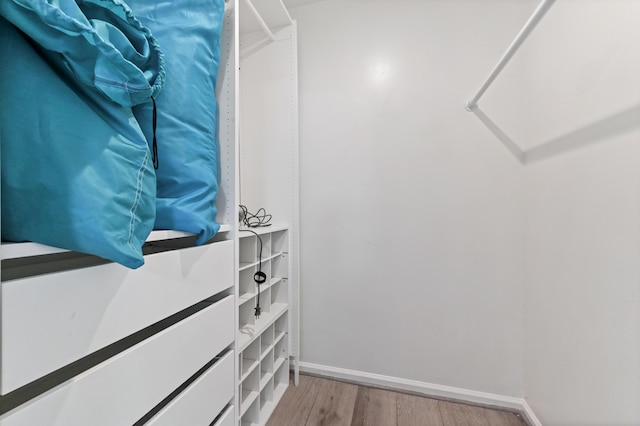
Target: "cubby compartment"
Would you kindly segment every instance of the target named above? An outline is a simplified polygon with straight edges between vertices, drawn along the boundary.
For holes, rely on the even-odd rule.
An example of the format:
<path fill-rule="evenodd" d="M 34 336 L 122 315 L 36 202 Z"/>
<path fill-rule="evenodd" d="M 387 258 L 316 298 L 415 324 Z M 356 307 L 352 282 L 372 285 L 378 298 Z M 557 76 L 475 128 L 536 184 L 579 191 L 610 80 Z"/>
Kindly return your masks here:
<path fill-rule="evenodd" d="M 241 408 L 241 426 L 252 426 L 260 424 L 260 398 L 258 398 L 259 394 L 256 392 L 253 402 L 243 412 Z"/>
<path fill-rule="evenodd" d="M 287 313 L 284 313 L 283 315 L 278 318 L 275 322 L 274 326 L 274 330 L 277 337 L 281 336 L 279 335 L 284 335 L 288 333 L 288 317 Z"/>
<path fill-rule="evenodd" d="M 288 278 L 288 255 L 284 253 L 274 257 L 271 261 L 271 267 L 270 272 L 271 282 L 276 282 L 283 278 Z"/>
<path fill-rule="evenodd" d="M 239 361 L 240 367 L 240 380 L 244 381 L 251 372 L 259 365 L 260 359 L 260 339 L 256 339 L 243 351 Z"/>
<path fill-rule="evenodd" d="M 244 303 L 239 306 L 239 330 L 241 334 L 250 334 L 252 335 L 255 331 L 256 318 L 255 315 L 255 306 L 251 303 Z"/>
<path fill-rule="evenodd" d="M 275 407 L 276 402 L 274 400 L 274 379 L 272 374 L 269 379 L 266 383 L 260 394 L 260 415 L 261 419 L 265 419 L 269 417 L 273 411 Z"/>
<path fill-rule="evenodd" d="M 270 257 L 272 254 L 272 250 L 271 235 L 269 234 L 264 234 L 259 236 L 262 242 L 262 246 L 261 247 L 260 245 L 260 241 L 258 241 L 258 253 L 260 257 L 260 248 L 262 247 L 262 250 L 261 255 L 262 259 L 266 259 Z"/>
<path fill-rule="evenodd" d="M 256 307 L 259 303 L 261 310 L 261 317 L 271 312 L 271 287 L 265 284 L 260 286 L 260 296 L 258 299 L 257 296 L 255 301 Z"/>
<path fill-rule="evenodd" d="M 274 305 L 286 305 L 288 301 L 288 282 L 285 278 L 272 285 L 270 294 L 271 298 L 270 304 Z"/>
<path fill-rule="evenodd" d="M 288 252 L 288 235 L 286 231 L 278 231 L 271 234 L 271 249 L 272 253 L 279 253 Z"/>
<path fill-rule="evenodd" d="M 271 348 L 265 355 L 262 359 L 260 365 L 260 387 L 261 391 L 265 387 L 267 382 L 273 378 L 274 368 L 274 351 L 272 346 Z"/>
<path fill-rule="evenodd" d="M 239 256 L 240 270 L 258 261 L 257 242 L 257 237 L 253 235 L 249 235 L 247 236 L 242 236 L 239 241 Z"/>
<path fill-rule="evenodd" d="M 288 340 L 286 334 L 283 333 L 278 336 L 276 341 L 274 345 L 274 369 L 277 370 L 280 366 L 283 361 L 288 358 Z"/>
<path fill-rule="evenodd" d="M 239 271 L 239 299 L 239 304 L 241 304 L 252 299 L 257 293 L 256 284 L 254 279 L 254 275 L 257 271 L 256 266 L 251 266 L 247 268 Z"/>
<path fill-rule="evenodd" d="M 272 275 L 272 262 L 268 260 L 263 260 L 263 261 L 259 263 L 257 267 L 259 268 L 255 271 L 259 271 L 258 270 L 265 274 L 266 279 L 264 283 L 260 284 L 260 288 L 263 289 L 269 286 L 270 282 L 269 277 L 273 276 Z"/>
<path fill-rule="evenodd" d="M 275 404 L 281 399 L 285 392 L 289 384 L 289 363 L 288 359 L 284 359 L 284 360 L 275 371 L 273 379 L 274 379 L 274 398 Z"/>
<path fill-rule="evenodd" d="M 259 368 L 254 368 L 242 382 L 240 388 L 240 415 L 243 416 L 258 399 L 260 388 L 260 375 Z"/>
<path fill-rule="evenodd" d="M 261 343 L 261 360 L 267 353 L 267 352 L 273 348 L 274 340 L 274 326 L 273 324 L 267 328 L 262 334 L 260 339 Z"/>

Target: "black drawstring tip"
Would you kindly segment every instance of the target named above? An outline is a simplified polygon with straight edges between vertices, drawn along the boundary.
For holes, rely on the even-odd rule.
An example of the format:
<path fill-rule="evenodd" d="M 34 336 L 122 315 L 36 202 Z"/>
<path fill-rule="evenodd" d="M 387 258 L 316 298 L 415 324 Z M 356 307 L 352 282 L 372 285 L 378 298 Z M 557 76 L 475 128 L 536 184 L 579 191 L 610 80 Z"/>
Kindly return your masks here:
<path fill-rule="evenodd" d="M 157 121 L 157 108 L 155 100 L 152 96 L 151 99 L 153 104 L 152 125 L 153 132 L 152 149 L 152 158 L 154 169 L 158 169 L 159 166 L 158 151 L 156 135 Z"/>

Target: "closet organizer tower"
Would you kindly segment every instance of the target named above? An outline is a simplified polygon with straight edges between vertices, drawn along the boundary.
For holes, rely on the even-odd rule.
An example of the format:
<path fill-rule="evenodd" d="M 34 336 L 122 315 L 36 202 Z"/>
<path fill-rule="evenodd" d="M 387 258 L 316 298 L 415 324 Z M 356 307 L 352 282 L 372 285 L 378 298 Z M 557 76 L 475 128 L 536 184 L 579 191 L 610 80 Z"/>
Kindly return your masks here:
<path fill-rule="evenodd" d="M 34 243 L 3 243 L 0 247 L 2 278 L 0 296 L 0 426 L 214 425 L 219 426 L 265 424 L 289 383 L 289 370 L 297 371 L 299 345 L 298 332 L 299 235 L 298 224 L 297 30 L 281 0 L 262 0 L 254 5 L 249 0 L 226 0 L 217 91 L 220 187 L 216 201 L 221 229 L 209 243 L 196 247 L 194 235 L 176 231 L 153 231 L 143 249 L 145 264 L 135 271 L 95 257 Z M 240 203 L 253 212 L 264 207 L 273 217 L 272 226 L 253 229 L 260 237 L 243 230 L 238 218 Z M 257 287 L 251 277 L 259 268 L 268 275 L 266 283 Z M 262 311 L 259 319 L 253 314 L 259 296 Z M 260 240 L 263 246 L 261 260 L 258 251 Z"/>
<path fill-rule="evenodd" d="M 259 228 L 241 228 L 239 232 L 238 258 L 238 332 L 236 341 L 238 386 L 236 393 L 239 425 L 264 425 L 282 396 L 289 382 L 289 370 L 293 368 L 295 384 L 298 376 L 299 334 L 298 288 L 299 284 L 298 92 L 297 69 L 297 26 L 280 0 L 239 0 L 237 5 L 239 88 L 238 122 L 239 128 L 239 200 L 252 213 L 263 207 L 273 218 L 271 226 Z M 254 279 L 258 271 L 266 274 L 266 281 L 258 287 Z M 260 311 L 256 317 L 256 307 L 259 303 Z"/>

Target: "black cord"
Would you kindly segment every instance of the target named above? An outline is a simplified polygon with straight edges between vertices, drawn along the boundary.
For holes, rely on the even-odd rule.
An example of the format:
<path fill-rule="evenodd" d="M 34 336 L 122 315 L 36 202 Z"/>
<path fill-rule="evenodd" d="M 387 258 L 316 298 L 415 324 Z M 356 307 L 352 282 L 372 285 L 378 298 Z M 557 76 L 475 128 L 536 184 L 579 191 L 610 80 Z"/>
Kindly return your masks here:
<path fill-rule="evenodd" d="M 259 260 L 258 271 L 254 274 L 253 278 L 257 286 L 257 291 L 255 311 L 255 317 L 259 318 L 261 313 L 260 298 L 260 285 L 266 282 L 266 274 L 262 270 L 262 260 L 263 242 L 259 234 L 254 231 L 244 229 L 240 231 L 252 232 L 257 238 L 260 244 L 259 249 Z"/>
<path fill-rule="evenodd" d="M 151 97 L 153 105 L 152 122 L 153 138 L 152 143 L 152 160 L 154 168 L 156 171 L 159 167 L 158 151 L 156 134 L 157 124 L 157 110 L 155 98 Z"/>
<path fill-rule="evenodd" d="M 239 205 L 243 215 L 242 220 L 243 224 L 247 227 L 263 227 L 270 226 L 270 222 L 272 218 L 272 215 L 266 213 L 266 211 L 264 208 L 260 208 L 255 214 L 248 211 L 247 207 L 243 205 Z"/>

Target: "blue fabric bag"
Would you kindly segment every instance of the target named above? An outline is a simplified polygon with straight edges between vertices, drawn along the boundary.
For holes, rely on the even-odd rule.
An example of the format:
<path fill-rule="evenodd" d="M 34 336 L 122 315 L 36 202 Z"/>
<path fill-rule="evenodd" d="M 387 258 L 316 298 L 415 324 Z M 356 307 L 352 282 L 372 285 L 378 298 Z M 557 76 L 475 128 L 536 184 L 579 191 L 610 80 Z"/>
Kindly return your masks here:
<path fill-rule="evenodd" d="M 217 110 L 215 91 L 220 54 L 220 41 L 224 11 L 224 0 L 176 0 L 169 2 L 158 2 L 146 0 L 129 0 L 129 5 L 138 19 L 150 29 L 159 42 L 165 55 L 167 81 L 162 92 L 157 98 L 157 139 L 159 166 L 157 170 L 157 210 L 155 228 L 177 230 L 198 234 L 196 244 L 202 244 L 214 236 L 219 229 L 216 219 L 217 210 L 215 200 L 218 189 L 218 170 L 216 134 Z M 152 106 L 145 105 L 134 108 L 134 112 L 149 140 L 151 139 Z"/>
<path fill-rule="evenodd" d="M 1 0 L 0 5 L 0 14 L 38 44 L 49 60 L 59 64 L 65 73 L 93 89 L 97 89 L 114 102 L 122 106 L 132 106 L 147 102 L 160 91 L 164 82 L 163 56 L 156 41 L 148 30 L 134 16 L 130 8 L 121 0 Z"/>
<path fill-rule="evenodd" d="M 144 263 L 141 248 L 152 229 L 155 218 L 155 175 L 147 142 L 131 110 L 132 105 L 147 101 L 159 91 L 162 84 L 162 58 L 157 44 L 124 4 L 116 0 L 69 1 L 1 0 L 0 13 L 12 23 L 0 18 L 0 139 L 2 146 L 2 238 L 11 241 L 32 241 L 99 256 L 135 269 Z M 26 35 L 11 25 L 16 24 Z"/>

